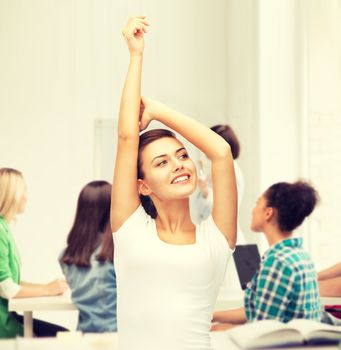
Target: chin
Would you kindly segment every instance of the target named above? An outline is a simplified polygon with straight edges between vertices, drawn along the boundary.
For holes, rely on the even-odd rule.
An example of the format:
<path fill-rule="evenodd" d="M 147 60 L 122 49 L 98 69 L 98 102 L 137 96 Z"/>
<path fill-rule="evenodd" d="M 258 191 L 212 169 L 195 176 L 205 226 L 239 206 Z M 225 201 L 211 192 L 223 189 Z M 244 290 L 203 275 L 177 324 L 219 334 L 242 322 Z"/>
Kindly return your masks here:
<path fill-rule="evenodd" d="M 262 232 L 262 229 L 259 227 L 251 225 L 250 227 L 251 231 L 256 232 Z"/>
<path fill-rule="evenodd" d="M 187 189 L 186 187 L 186 191 L 183 192 L 186 192 L 186 196 L 188 197 L 192 195 L 195 191 L 196 190 L 196 186 L 194 186 L 191 182 L 188 187 Z"/>
<path fill-rule="evenodd" d="M 191 188 L 184 188 L 175 192 L 175 190 L 172 194 L 172 197 L 175 199 L 184 199 L 188 198 L 195 192 L 195 188 L 193 187 L 189 187 Z"/>

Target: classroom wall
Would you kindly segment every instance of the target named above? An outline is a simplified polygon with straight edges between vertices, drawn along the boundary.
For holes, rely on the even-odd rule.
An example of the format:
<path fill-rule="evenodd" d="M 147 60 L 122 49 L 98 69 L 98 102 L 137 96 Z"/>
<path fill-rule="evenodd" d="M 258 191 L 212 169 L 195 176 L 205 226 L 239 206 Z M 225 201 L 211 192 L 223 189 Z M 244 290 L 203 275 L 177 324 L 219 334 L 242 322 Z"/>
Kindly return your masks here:
<path fill-rule="evenodd" d="M 341 237 L 340 232 L 341 222 L 340 209 L 341 187 L 341 35 L 341 2 L 337 0 L 328 0 L 328 7 L 323 0 L 314 0 L 312 6 L 307 7 L 306 18 L 308 31 L 307 40 L 307 72 L 308 76 L 306 90 L 308 108 L 306 122 L 308 155 L 307 160 L 310 177 L 319 190 L 321 199 L 320 204 L 317 209 L 310 229 L 311 241 L 311 251 L 319 268 L 324 268 L 340 261 L 339 247 L 341 246 Z"/>
<path fill-rule="evenodd" d="M 195 116 L 209 125 L 226 122 L 234 126 L 241 140 L 242 149 L 240 163 L 245 176 L 246 188 L 240 214 L 241 225 L 249 240 L 258 241 L 254 235 L 249 234 L 250 212 L 259 194 L 274 179 L 295 177 L 298 172 L 296 159 L 287 168 L 285 160 L 275 167 L 278 157 L 297 157 L 296 118 L 296 106 L 293 102 L 297 94 L 290 74 L 296 70 L 295 52 L 296 44 L 291 41 L 295 33 L 295 23 L 285 22 L 295 11 L 293 1 L 279 7 L 263 1 L 193 1 L 165 3 L 150 1 L 121 2 L 69 1 L 54 2 L 35 0 L 25 4 L 15 0 L 2 3 L 1 15 L 6 31 L 1 32 L 1 41 L 5 54 L 1 56 L 2 81 L 1 86 L 1 114 L 6 132 L 1 141 L 3 150 L 11 142 L 11 151 L 1 153 L 1 163 L 22 169 L 28 182 L 29 196 L 27 211 L 18 221 L 16 229 L 23 259 L 30 262 L 23 265 L 23 275 L 35 280 L 47 279 L 60 271 L 55 260 L 63 246 L 74 215 L 75 204 L 80 188 L 97 174 L 94 168 L 94 119 L 116 118 L 119 96 L 127 64 L 128 54 L 120 33 L 128 14 L 142 12 L 150 14 L 152 25 L 146 39 L 143 91 L 148 94 Z M 40 242 L 39 246 L 52 246 L 32 255 L 32 242 Z M 44 270 L 38 269 L 41 260 L 49 262 Z M 284 14 L 277 31 L 270 30 Z M 282 70 L 276 64 L 284 50 L 286 57 L 280 61 Z M 284 39 L 277 43 L 278 34 Z M 292 143 L 285 142 L 290 136 Z"/>
<path fill-rule="evenodd" d="M 268 245 L 261 236 L 250 231 L 251 213 L 257 199 L 272 183 L 280 181 L 292 181 L 301 175 L 301 161 L 302 157 L 300 132 L 302 103 L 301 90 L 302 75 L 299 69 L 302 61 L 302 25 L 299 3 L 295 0 L 284 1 L 262 0 L 258 1 L 248 0 L 243 1 L 229 0 L 227 4 L 226 20 L 227 26 L 227 56 L 225 109 L 228 122 L 234 126 L 241 140 L 241 153 L 239 161 L 245 175 L 245 193 L 239 215 L 242 228 L 249 242 L 261 242 L 263 251 Z"/>
<path fill-rule="evenodd" d="M 97 1 L 93 0 L 2 0 L 0 4 L 0 117 L 1 123 L 0 152 L 0 165 L 22 169 L 27 182 L 29 199 L 26 212 L 20 216 L 13 227 L 23 262 L 22 275 L 25 280 L 46 282 L 61 275 L 57 259 L 72 223 L 78 194 L 83 185 L 99 174 L 95 166 L 95 119 L 116 119 L 120 93 L 128 61 L 128 53 L 120 32 L 130 14 L 147 14 L 152 24 L 146 38 L 142 93 L 158 99 L 194 116 L 208 125 L 227 122 L 235 128 L 241 141 L 242 149 L 239 163 L 245 175 L 245 194 L 240 211 L 240 224 L 249 242 L 259 242 L 259 237 L 249 232 L 250 214 L 258 195 L 274 181 L 287 180 L 309 175 L 305 126 L 309 115 L 310 106 L 307 100 L 307 90 L 310 90 L 310 101 L 318 101 L 318 96 L 328 96 L 325 88 L 315 86 L 319 80 L 318 72 L 307 80 L 307 71 L 314 70 L 320 57 L 316 56 L 307 69 L 307 42 L 313 48 L 314 39 L 307 41 L 306 32 L 307 8 L 313 7 L 312 22 L 324 8 L 319 1 L 227 0 L 174 0 L 170 2 L 151 0 L 130 1 L 116 0 Z M 335 109 L 328 109 L 330 101 L 323 97 L 320 104 L 313 102 L 313 110 L 340 115 L 339 105 L 335 102 Z M 341 88 L 332 78 L 331 72 L 332 90 Z M 339 94 L 335 92 L 333 101 L 339 101 Z M 339 11 L 338 5 L 334 0 L 333 5 Z M 339 67 L 336 60 L 333 67 Z"/>
<path fill-rule="evenodd" d="M 0 116 L 1 120 L 0 155 L 0 165 L 22 169 L 28 185 L 28 202 L 26 212 L 18 218 L 13 229 L 21 254 L 22 262 L 22 279 L 34 282 L 48 282 L 61 274 L 57 261 L 72 223 L 78 194 L 83 185 L 94 178 L 94 119 L 116 118 L 120 93 L 128 61 L 128 51 L 120 32 L 130 14 L 147 14 L 152 24 L 146 42 L 143 91 L 147 95 L 157 98 L 210 123 L 218 123 L 224 116 L 225 82 L 223 73 L 225 68 L 224 29 L 225 2 L 221 0 L 212 2 L 200 1 L 178 1 L 166 2 L 152 1 L 32 0 L 25 2 L 18 0 L 0 1 L 0 43 L 1 47 L 0 64 Z M 63 317 L 59 314 L 52 319 Z"/>

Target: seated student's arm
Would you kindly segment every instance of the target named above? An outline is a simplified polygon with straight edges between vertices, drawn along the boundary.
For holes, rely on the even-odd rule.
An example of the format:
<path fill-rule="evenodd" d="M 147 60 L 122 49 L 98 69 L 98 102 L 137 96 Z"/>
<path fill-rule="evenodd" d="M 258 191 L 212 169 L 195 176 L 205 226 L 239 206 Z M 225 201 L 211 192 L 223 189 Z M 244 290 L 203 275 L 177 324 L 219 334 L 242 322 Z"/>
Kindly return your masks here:
<path fill-rule="evenodd" d="M 238 326 L 240 324 L 224 323 L 214 323 L 216 324 L 212 324 L 210 331 L 224 331 Z"/>
<path fill-rule="evenodd" d="M 0 297 L 7 299 L 25 297 L 45 296 L 52 295 L 56 295 L 61 294 L 68 288 L 65 280 L 56 280 L 52 282 L 45 285 L 33 284 L 23 282 L 19 284 L 14 281 L 11 269 L 10 270 L 9 251 L 8 243 L 4 238 L 0 236 Z"/>
<path fill-rule="evenodd" d="M 318 274 L 318 280 L 321 281 L 328 279 L 339 277 L 341 277 L 341 263 L 339 263 L 331 267 L 321 271 Z"/>
<path fill-rule="evenodd" d="M 63 294 L 68 288 L 67 282 L 63 279 L 58 279 L 46 284 L 37 284 L 25 282 L 21 282 L 19 286 L 20 288 L 18 291 L 13 297 L 14 298 L 37 297 L 42 296 L 54 296 Z"/>
<path fill-rule="evenodd" d="M 319 288 L 320 294 L 321 296 L 330 297 L 341 297 L 341 277 L 335 277 L 337 278 L 333 278 L 319 281 Z"/>
<path fill-rule="evenodd" d="M 212 322 L 215 323 L 221 323 L 238 324 L 242 324 L 246 323 L 246 318 L 244 306 L 240 308 L 222 311 L 218 311 L 214 312 Z"/>

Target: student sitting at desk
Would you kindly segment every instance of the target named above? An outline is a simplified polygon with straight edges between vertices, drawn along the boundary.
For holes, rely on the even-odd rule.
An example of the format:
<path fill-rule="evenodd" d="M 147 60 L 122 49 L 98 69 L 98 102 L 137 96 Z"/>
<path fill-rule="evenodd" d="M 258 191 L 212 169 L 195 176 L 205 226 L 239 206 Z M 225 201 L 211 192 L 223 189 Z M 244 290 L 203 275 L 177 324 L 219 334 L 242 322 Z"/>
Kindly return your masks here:
<path fill-rule="evenodd" d="M 251 229 L 256 232 L 264 232 L 270 246 L 263 256 L 260 266 L 245 291 L 244 308 L 227 311 L 219 311 L 214 313 L 213 322 L 212 330 L 222 330 L 230 328 L 234 324 L 240 324 L 257 320 L 268 319 L 276 319 L 283 322 L 287 322 L 295 318 L 305 318 L 320 321 L 322 314 L 316 273 L 314 265 L 309 256 L 302 248 L 302 238 L 293 238 L 293 232 L 313 210 L 318 199 L 317 192 L 309 184 L 300 181 L 292 184 L 283 182 L 274 184 L 259 198 L 253 211 Z"/>
<path fill-rule="evenodd" d="M 86 185 L 80 193 L 74 223 L 67 239 L 67 247 L 63 252 L 60 259 L 61 267 L 72 292 L 72 300 L 79 310 L 78 330 L 85 332 L 113 332 L 117 330 L 116 317 L 116 277 L 113 262 L 113 243 L 109 220 L 110 215 L 111 185 L 105 181 L 93 181 Z"/>
<path fill-rule="evenodd" d="M 26 185 L 21 172 L 14 169 L 6 168 L 1 168 L 0 171 L 0 338 L 10 338 L 23 335 L 23 317 L 12 312 L 8 312 L 8 299 L 13 298 L 18 298 L 61 295 L 67 288 L 67 283 L 63 280 L 56 280 L 47 284 L 34 284 L 21 281 L 20 274 L 20 259 L 18 250 L 10 229 L 10 224 L 16 216 L 24 211 L 26 203 Z M 33 331 L 36 336 L 55 336 L 58 331 L 65 331 L 66 329 L 53 324 L 38 320 L 33 320 Z"/>

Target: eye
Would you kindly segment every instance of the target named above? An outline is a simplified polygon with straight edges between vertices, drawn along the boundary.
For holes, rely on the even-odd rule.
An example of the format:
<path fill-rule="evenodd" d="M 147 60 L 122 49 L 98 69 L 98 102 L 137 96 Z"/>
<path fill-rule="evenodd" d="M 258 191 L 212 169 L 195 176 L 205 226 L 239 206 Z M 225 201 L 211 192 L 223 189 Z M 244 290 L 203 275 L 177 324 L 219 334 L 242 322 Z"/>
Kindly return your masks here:
<path fill-rule="evenodd" d="M 180 159 L 188 159 L 189 157 L 187 153 L 184 153 L 180 155 L 179 158 Z"/>
<path fill-rule="evenodd" d="M 160 161 L 159 164 L 158 162 L 156 166 L 158 167 L 162 167 L 166 165 L 167 163 L 167 161 L 165 160 Z"/>

